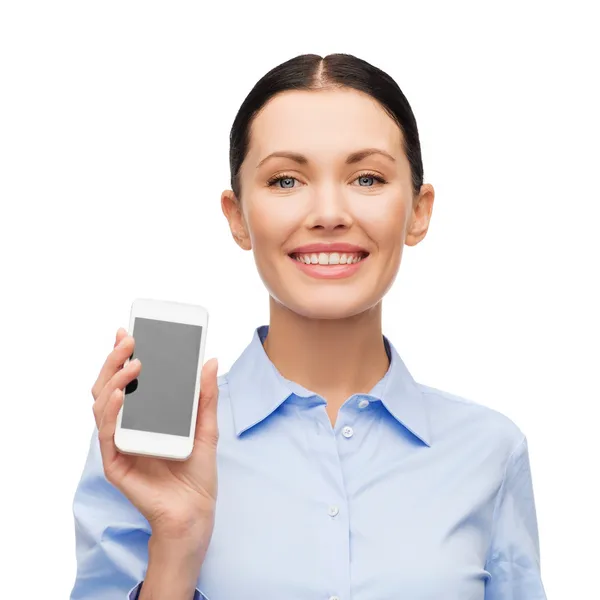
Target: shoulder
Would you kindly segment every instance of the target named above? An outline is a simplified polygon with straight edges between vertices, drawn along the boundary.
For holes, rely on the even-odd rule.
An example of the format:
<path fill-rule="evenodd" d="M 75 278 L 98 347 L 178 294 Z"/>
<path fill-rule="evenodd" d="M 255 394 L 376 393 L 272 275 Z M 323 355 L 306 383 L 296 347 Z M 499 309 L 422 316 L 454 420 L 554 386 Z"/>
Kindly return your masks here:
<path fill-rule="evenodd" d="M 440 435 L 460 436 L 466 439 L 477 440 L 491 444 L 507 456 L 526 441 L 523 431 L 512 419 L 505 414 L 485 404 L 484 400 L 476 400 L 455 394 L 423 384 L 417 383 L 418 388 L 426 405 L 432 429 Z"/>

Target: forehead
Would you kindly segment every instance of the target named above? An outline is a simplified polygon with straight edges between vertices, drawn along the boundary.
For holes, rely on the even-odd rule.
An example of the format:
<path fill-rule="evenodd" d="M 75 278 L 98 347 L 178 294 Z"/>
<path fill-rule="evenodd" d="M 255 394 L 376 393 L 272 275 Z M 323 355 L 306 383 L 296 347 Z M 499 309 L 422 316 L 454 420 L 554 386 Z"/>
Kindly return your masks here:
<path fill-rule="evenodd" d="M 289 91 L 278 94 L 267 103 L 255 118 L 251 126 L 250 145 L 247 157 L 248 162 L 257 163 L 265 156 L 272 152 L 284 150 L 297 152 L 325 160 L 330 157 L 345 157 L 349 152 L 368 147 L 376 147 L 386 150 L 396 158 L 402 155 L 402 135 L 399 127 L 376 100 L 367 94 L 352 89 L 345 88 L 333 90 Z"/>

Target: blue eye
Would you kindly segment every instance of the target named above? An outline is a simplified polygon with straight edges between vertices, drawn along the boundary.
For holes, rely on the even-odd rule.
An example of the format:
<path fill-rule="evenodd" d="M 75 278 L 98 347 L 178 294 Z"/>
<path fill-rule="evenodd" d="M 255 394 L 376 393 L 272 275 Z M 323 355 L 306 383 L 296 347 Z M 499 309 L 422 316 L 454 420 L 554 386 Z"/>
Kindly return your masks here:
<path fill-rule="evenodd" d="M 280 186 L 280 189 L 291 189 L 294 185 L 287 185 L 291 183 L 296 179 L 293 177 L 284 175 L 280 175 L 269 180 L 268 182 L 268 186 L 273 187 L 276 183 L 281 182 L 283 186 Z"/>
<path fill-rule="evenodd" d="M 373 187 L 374 183 L 368 186 L 368 183 L 371 179 L 381 184 L 384 184 L 388 182 L 384 178 L 380 176 L 375 173 L 369 172 L 365 172 L 360 174 L 357 178 L 361 183 L 359 183 L 359 187 Z M 367 186 L 361 184 L 367 182 Z"/>

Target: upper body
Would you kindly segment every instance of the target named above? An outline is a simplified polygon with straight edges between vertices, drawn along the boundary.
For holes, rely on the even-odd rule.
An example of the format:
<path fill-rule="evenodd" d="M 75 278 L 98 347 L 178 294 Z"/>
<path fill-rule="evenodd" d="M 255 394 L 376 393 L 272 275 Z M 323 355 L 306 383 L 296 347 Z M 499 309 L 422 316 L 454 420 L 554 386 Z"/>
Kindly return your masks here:
<path fill-rule="evenodd" d="M 369 393 L 352 395 L 343 404 L 333 427 L 325 412 L 326 399 L 282 377 L 266 355 L 262 344 L 268 329 L 262 326 L 228 373 L 220 377 L 218 415 L 220 436 L 218 450 L 219 487 L 214 534 L 196 588 L 209 600 L 284 598 L 291 600 L 333 599 L 394 600 L 401 597 L 413 600 L 545 600 L 541 579 L 538 533 L 526 437 L 510 419 L 485 406 L 415 382 L 393 345 L 386 339 L 391 361 L 388 371 Z M 71 600 L 134 599 L 147 566 L 150 526 L 133 505 L 104 478 L 96 434 L 74 502 L 79 570 Z"/>
<path fill-rule="evenodd" d="M 177 464 L 152 457 L 131 457 L 118 452 L 113 439 L 124 388 L 141 372 L 134 360 L 123 366 L 135 341 L 122 330 L 92 389 L 97 427 L 75 501 L 78 573 L 71 600 L 155 599 L 184 600 L 202 594 L 210 600 L 262 599 L 321 600 L 545 600 L 540 574 L 539 543 L 527 445 L 524 434 L 507 418 L 485 406 L 415 383 L 394 347 L 382 334 L 382 300 L 396 279 L 405 247 L 418 245 L 428 232 L 434 198 L 433 186 L 424 182 L 419 133 L 410 105 L 393 78 L 352 55 L 302 55 L 273 68 L 254 86 L 237 113 L 230 135 L 231 189 L 223 192 L 220 203 L 236 244 L 252 254 L 269 296 L 269 325 L 258 329 L 249 347 L 220 380 L 211 360 L 203 368 L 194 446 L 190 458 Z M 427 313 L 411 306 L 411 317 L 426 326 Z M 398 303 L 394 312 L 410 310 Z"/>

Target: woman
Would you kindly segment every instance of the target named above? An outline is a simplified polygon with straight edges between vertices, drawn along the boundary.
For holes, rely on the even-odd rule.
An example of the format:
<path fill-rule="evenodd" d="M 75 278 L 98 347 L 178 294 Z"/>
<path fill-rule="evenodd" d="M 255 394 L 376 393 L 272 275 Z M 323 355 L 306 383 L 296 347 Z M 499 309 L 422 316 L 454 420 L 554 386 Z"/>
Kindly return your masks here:
<path fill-rule="evenodd" d="M 382 300 L 398 273 L 404 245 L 416 246 L 428 231 L 434 197 L 433 186 L 424 183 L 417 125 L 409 104 L 395 82 L 378 68 L 350 55 L 302 55 L 280 65 L 263 77 L 246 98 L 231 128 L 231 188 L 222 194 L 222 207 L 238 246 L 251 251 L 270 296 L 270 323 L 257 329 L 251 342 L 228 373 L 217 379 L 216 360 L 205 364 L 193 457 L 182 463 L 122 455 L 115 450 L 113 435 L 124 388 L 139 372 L 140 366 L 122 367 L 135 342 L 122 328 L 94 386 L 94 413 L 98 427 L 75 499 L 78 571 L 71 599 L 104 600 L 115 598 L 240 600 L 245 599 L 328 600 L 484 600 L 534 600 L 546 598 L 540 576 L 538 533 L 526 437 L 512 421 L 487 407 L 415 382 L 391 342 L 382 333 Z"/>

